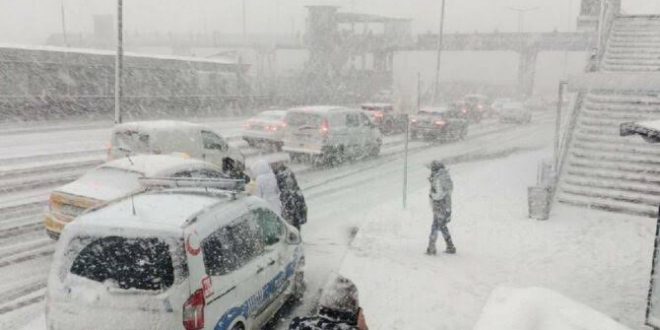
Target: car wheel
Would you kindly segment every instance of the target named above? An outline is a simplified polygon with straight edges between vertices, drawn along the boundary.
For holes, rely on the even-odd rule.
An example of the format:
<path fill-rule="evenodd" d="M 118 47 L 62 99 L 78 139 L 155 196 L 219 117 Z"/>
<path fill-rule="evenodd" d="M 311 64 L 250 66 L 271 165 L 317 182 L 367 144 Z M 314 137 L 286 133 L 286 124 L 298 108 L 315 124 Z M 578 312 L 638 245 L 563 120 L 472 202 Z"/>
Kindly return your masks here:
<path fill-rule="evenodd" d="M 416 131 L 411 131 L 410 138 L 412 140 L 417 140 L 419 139 L 418 134 Z"/>
<path fill-rule="evenodd" d="M 394 126 L 392 121 L 386 121 L 384 124 L 383 133 L 389 135 L 389 134 L 393 134 L 394 130 Z"/>
<path fill-rule="evenodd" d="M 299 302 L 303 300 L 304 294 L 306 290 L 306 285 L 304 279 L 304 272 L 302 271 L 298 271 L 294 276 L 294 284 L 293 282 L 294 287 L 291 298 L 296 302 Z"/>
<path fill-rule="evenodd" d="M 245 328 L 242 323 L 239 323 L 235 325 L 232 328 L 232 330 L 244 330 Z"/>
<path fill-rule="evenodd" d="M 378 141 L 373 147 L 372 145 L 369 155 L 372 157 L 378 157 L 378 154 L 379 156 L 381 150 L 382 142 Z"/>

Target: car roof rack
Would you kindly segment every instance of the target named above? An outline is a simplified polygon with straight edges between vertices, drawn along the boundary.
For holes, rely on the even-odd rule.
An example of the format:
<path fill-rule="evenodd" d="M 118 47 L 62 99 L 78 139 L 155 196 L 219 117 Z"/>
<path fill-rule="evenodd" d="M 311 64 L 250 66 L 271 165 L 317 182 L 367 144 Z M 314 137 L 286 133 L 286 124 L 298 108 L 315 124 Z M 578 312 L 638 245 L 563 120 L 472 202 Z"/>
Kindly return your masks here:
<path fill-rule="evenodd" d="M 210 178 L 192 178 L 170 177 L 143 177 L 138 180 L 144 187 L 151 188 L 202 188 L 227 191 L 229 192 L 236 193 L 245 191 L 246 182 L 240 179 Z"/>

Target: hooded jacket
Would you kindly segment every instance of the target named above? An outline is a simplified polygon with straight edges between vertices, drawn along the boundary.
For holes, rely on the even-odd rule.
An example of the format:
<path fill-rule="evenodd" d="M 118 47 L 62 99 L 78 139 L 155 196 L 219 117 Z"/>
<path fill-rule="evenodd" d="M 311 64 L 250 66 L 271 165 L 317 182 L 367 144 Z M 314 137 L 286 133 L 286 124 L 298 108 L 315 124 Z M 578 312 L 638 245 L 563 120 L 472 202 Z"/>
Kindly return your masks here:
<path fill-rule="evenodd" d="M 280 192 L 278 187 L 277 180 L 269 164 L 264 160 L 259 160 L 251 166 L 251 172 L 256 182 L 256 188 L 255 195 L 263 199 L 269 203 L 271 207 L 277 214 L 281 214 L 282 205 L 280 199 Z"/>
<path fill-rule="evenodd" d="M 453 191 L 453 183 L 447 169 L 443 168 L 431 173 L 429 179 L 431 188 L 429 195 L 434 213 L 441 218 L 449 221 L 451 214 L 451 195 Z"/>

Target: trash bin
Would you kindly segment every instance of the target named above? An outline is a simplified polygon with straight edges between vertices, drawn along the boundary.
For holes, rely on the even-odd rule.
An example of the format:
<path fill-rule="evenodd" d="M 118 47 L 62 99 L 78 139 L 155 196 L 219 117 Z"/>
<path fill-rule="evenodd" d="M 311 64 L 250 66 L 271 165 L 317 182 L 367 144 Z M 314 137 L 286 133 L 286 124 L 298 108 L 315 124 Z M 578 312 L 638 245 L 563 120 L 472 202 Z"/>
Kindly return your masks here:
<path fill-rule="evenodd" d="M 550 206 L 551 200 L 551 187 L 547 186 L 535 186 L 531 187 L 528 187 L 528 196 L 529 218 L 533 219 L 542 220 L 547 220 L 549 217 Z"/>

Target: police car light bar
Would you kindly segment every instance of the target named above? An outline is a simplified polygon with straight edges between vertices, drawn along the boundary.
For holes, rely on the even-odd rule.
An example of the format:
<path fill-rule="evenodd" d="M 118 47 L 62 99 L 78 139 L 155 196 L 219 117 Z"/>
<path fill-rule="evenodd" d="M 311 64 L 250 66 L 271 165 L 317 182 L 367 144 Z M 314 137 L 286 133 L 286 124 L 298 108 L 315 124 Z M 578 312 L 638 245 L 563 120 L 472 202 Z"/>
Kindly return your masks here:
<path fill-rule="evenodd" d="M 164 177 L 152 177 L 146 178 L 138 178 L 141 184 L 146 187 L 184 188 L 207 188 L 234 191 L 241 191 L 245 190 L 245 186 L 246 184 L 244 180 L 236 179 L 224 179 L 202 178 L 186 178 Z"/>

